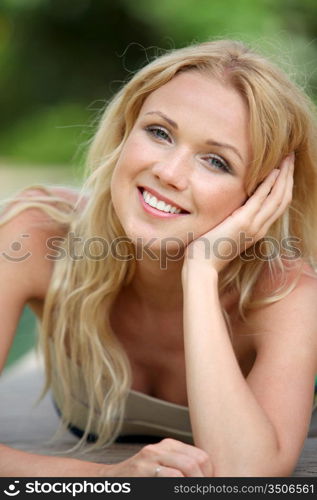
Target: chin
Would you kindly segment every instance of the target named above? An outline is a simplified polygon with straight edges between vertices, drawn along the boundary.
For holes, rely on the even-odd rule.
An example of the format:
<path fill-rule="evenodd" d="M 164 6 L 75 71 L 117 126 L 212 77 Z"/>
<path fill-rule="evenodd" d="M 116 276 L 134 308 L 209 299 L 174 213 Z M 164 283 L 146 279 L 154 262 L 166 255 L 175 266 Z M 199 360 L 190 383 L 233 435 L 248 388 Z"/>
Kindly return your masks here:
<path fill-rule="evenodd" d="M 126 235 L 135 246 L 137 253 L 137 259 L 141 260 L 144 258 L 153 258 L 153 261 L 158 261 L 164 256 L 171 257 L 171 260 L 178 260 L 182 259 L 187 242 L 186 238 L 182 238 L 174 236 L 160 235 L 156 232 L 141 231 L 136 231 L 135 225 L 133 228 L 125 227 Z"/>

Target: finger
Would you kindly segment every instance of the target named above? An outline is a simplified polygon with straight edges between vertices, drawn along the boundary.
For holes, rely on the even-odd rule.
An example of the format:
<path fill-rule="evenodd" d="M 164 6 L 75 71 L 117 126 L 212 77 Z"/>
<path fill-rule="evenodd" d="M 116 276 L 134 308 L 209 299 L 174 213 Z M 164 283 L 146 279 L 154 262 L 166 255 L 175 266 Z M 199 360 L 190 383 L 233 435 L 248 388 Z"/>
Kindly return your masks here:
<path fill-rule="evenodd" d="M 254 239 L 252 244 L 256 241 L 259 230 L 263 225 L 263 219 L 259 221 L 256 218 L 263 207 L 264 202 L 270 193 L 275 183 L 280 175 L 280 169 L 274 169 L 264 180 L 246 202 L 231 215 L 231 218 L 236 220 L 235 224 L 239 226 L 241 231 Z"/>
<path fill-rule="evenodd" d="M 174 439 L 169 438 L 162 440 L 159 444 L 164 450 L 167 449 L 170 456 L 172 456 L 171 452 L 183 455 L 188 458 L 195 461 L 199 467 L 203 476 L 208 477 L 212 477 L 212 466 L 210 458 L 208 454 L 202 449 L 192 445 L 184 443 Z"/>
<path fill-rule="evenodd" d="M 209 461 L 209 456 L 204 451 L 192 446 L 170 438 L 165 438 L 157 444 L 150 444 L 142 448 L 138 454 L 143 463 L 149 464 L 151 468 L 149 472 L 150 475 L 154 475 L 155 467 L 157 463 L 159 468 L 166 467 L 178 470 L 185 476 L 190 477 L 205 477 L 204 466 L 206 469 L 206 457 Z M 210 472 L 210 466 L 206 471 Z"/>
<path fill-rule="evenodd" d="M 281 172 L 281 169 L 273 169 L 270 173 L 262 182 L 256 189 L 246 202 L 243 207 L 251 210 L 257 210 L 263 203 L 267 197 L 270 193 L 275 183 Z"/>
<path fill-rule="evenodd" d="M 233 213 L 231 217 L 236 219 L 237 223 L 241 225 L 242 228 L 248 229 L 250 224 L 254 225 L 255 218 L 258 213 L 263 206 L 263 204 L 270 193 L 275 183 L 279 176 L 281 171 L 278 169 L 274 169 L 262 182 L 244 204 L 240 207 Z M 247 227 L 244 226 L 247 224 Z"/>
<path fill-rule="evenodd" d="M 290 162 L 287 175 L 285 188 L 283 193 L 281 202 L 279 207 L 275 215 L 277 219 L 285 210 L 292 200 L 293 194 L 294 178 L 293 173 L 294 175 L 294 163 L 291 159 Z"/>
<path fill-rule="evenodd" d="M 241 208 L 246 209 L 250 212 L 250 215 L 254 214 L 255 215 L 262 206 L 265 201 L 274 189 L 274 187 L 280 177 L 285 177 L 280 175 L 283 172 L 285 176 L 287 170 L 287 166 L 291 160 L 292 165 L 294 161 L 294 153 L 284 158 L 279 169 L 275 168 L 270 173 L 262 182 Z"/>
<path fill-rule="evenodd" d="M 293 175 L 293 162 L 289 156 L 283 162 L 281 166 L 281 173 L 274 185 L 270 193 L 265 201 L 263 205 L 263 212 L 268 207 L 270 207 L 272 203 L 278 205 L 282 203 L 288 186 L 291 182 Z"/>
<path fill-rule="evenodd" d="M 186 477 L 205 477 L 202 469 L 200 465 L 194 457 L 183 453 L 170 452 L 165 454 L 161 454 L 159 457 L 159 461 L 163 466 L 179 470 Z"/>
<path fill-rule="evenodd" d="M 289 158 L 286 158 L 281 167 L 281 172 L 271 190 L 258 212 L 255 216 L 253 222 L 253 227 L 261 228 L 274 218 L 277 219 L 280 214 L 284 211 L 289 201 L 292 188 L 293 169 L 292 162 Z"/>
<path fill-rule="evenodd" d="M 285 190 L 284 196 L 282 202 L 280 206 L 276 212 L 271 215 L 264 225 L 263 230 L 264 234 L 266 234 L 269 229 L 274 222 L 280 217 L 284 214 L 287 208 L 290 204 L 292 199 L 293 181 L 293 176 L 291 175 L 288 180 L 287 188 Z"/>
<path fill-rule="evenodd" d="M 159 466 L 157 471 L 155 475 L 155 477 L 185 477 L 183 473 L 179 470 L 174 468 L 162 466 Z"/>

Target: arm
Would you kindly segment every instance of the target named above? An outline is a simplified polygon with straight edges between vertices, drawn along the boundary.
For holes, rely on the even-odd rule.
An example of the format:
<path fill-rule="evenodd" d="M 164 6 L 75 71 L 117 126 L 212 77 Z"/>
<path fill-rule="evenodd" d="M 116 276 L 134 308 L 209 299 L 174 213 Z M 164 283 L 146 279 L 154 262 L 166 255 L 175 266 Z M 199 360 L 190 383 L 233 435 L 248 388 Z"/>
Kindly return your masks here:
<path fill-rule="evenodd" d="M 316 344 L 314 338 L 316 331 L 316 321 L 315 304 L 317 292 L 317 280 L 303 278 L 294 291 L 283 300 L 252 313 L 250 318 L 257 341 L 257 354 L 255 363 L 248 377 L 244 379 L 235 356 L 219 303 L 217 287 L 217 274 L 212 267 L 193 261 L 188 265 L 184 280 L 184 334 L 189 405 L 195 444 L 205 450 L 211 457 L 216 476 L 254 476 L 289 475 L 297 462 L 307 431 L 311 412 L 314 377 L 316 369 Z"/>
<path fill-rule="evenodd" d="M 80 460 L 72 458 L 68 458 L 45 456 L 35 454 L 14 449 L 0 444 L 0 476 L 3 477 L 106 477 L 112 475 L 107 472 L 108 466 L 104 464 L 99 464 Z"/>
<path fill-rule="evenodd" d="M 229 261 L 214 254 L 207 260 L 203 254 L 200 239 L 192 241 L 186 252 L 182 276 L 184 293 L 184 339 L 189 403 L 195 441 L 196 445 L 202 447 L 211 457 L 216 475 L 283 475 L 291 471 L 298 457 L 304 438 L 312 402 L 312 390 L 316 360 L 316 346 L 313 342 L 316 320 L 314 316 L 316 289 L 315 282 L 306 282 L 296 294 L 292 293 L 286 298 L 251 315 L 254 326 L 254 339 L 258 339 L 256 346 L 256 360 L 247 380 L 243 377 L 234 354 L 219 303 L 217 282 L 218 273 Z M 271 225 L 284 211 L 291 198 L 293 165 L 293 157 L 284 159 L 279 176 L 275 170 L 263 182 L 245 204 L 220 224 L 204 235 L 211 246 L 219 238 L 226 237 L 221 251 L 228 256 L 228 236 L 238 244 L 241 232 L 247 235 L 253 243 L 264 236 Z M 287 417 L 301 407 L 302 417 L 295 420 L 297 425 L 287 423 Z M 291 307 L 297 309 L 297 316 L 289 322 Z M 294 383 L 291 391 L 289 388 L 289 379 Z M 305 324 L 298 320 L 307 317 Z M 305 298 L 299 302 L 299 296 Z"/>
<path fill-rule="evenodd" d="M 0 371 L 3 369 L 14 335 L 19 320 L 25 304 L 32 298 L 43 299 L 50 276 L 51 270 L 48 266 L 48 261 L 44 259 L 46 231 L 33 224 L 39 220 L 39 212 L 35 210 L 27 210 L 14 218 L 4 226 L 0 226 L 0 284 L 0 313 L 1 317 L 0 332 Z M 94 476 L 105 475 L 106 466 L 67 458 L 45 457 L 10 448 L 4 445 L 0 445 L 0 476 L 37 476 L 41 475 L 52 476 Z M 21 251 L 10 251 L 11 244 L 16 241 L 23 242 Z M 24 241 L 20 239 L 21 234 L 30 234 Z M 18 260 L 21 256 L 30 254 L 25 260 Z"/>
<path fill-rule="evenodd" d="M 43 217 L 41 212 L 36 209 L 28 209 L 13 218 L 0 228 L 0 297 L 0 372 L 3 368 L 12 342 L 17 325 L 25 304 L 33 300 L 44 301 L 47 289 L 51 278 L 52 266 L 51 262 L 45 259 L 46 250 L 46 239 L 51 236 L 59 235 L 57 228 L 41 224 Z M 117 464 L 109 464 L 97 463 L 70 458 L 39 455 L 19 450 L 0 444 L 0 477 L 110 477 L 171 476 L 179 477 L 188 476 L 200 477 L 213 475 L 209 457 L 204 451 L 197 448 L 172 439 L 166 439 L 157 444 L 145 446 L 134 456 Z M 20 251 L 10 249 L 13 242 L 20 241 L 22 233 L 30 236 L 24 240 Z M 24 255 L 29 255 L 27 258 L 20 260 Z M 159 475 L 155 472 L 159 466 Z"/>

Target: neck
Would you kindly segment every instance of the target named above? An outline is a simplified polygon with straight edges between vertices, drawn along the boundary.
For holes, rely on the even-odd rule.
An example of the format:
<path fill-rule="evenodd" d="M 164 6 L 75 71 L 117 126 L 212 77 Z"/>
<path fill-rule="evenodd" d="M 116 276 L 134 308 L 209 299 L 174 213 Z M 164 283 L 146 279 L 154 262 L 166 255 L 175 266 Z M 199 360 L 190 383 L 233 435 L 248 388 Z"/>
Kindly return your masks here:
<path fill-rule="evenodd" d="M 166 267 L 162 268 L 161 261 L 155 261 L 145 258 L 136 262 L 136 268 L 135 273 L 130 283 L 127 288 L 132 292 L 135 298 L 143 308 L 164 312 L 178 311 L 182 309 L 183 303 L 183 295 L 181 277 L 181 273 L 183 264 L 183 260 L 175 261 L 169 261 Z"/>

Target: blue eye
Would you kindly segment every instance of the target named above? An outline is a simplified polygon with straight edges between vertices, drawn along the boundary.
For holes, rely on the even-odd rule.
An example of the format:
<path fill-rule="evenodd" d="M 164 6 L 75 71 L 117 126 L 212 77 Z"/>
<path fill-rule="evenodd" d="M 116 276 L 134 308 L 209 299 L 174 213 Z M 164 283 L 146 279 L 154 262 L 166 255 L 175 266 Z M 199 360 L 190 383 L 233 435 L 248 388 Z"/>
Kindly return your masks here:
<path fill-rule="evenodd" d="M 231 169 L 227 162 L 224 159 L 217 155 L 213 154 L 214 155 L 207 156 L 202 159 L 208 160 L 207 161 L 207 162 L 218 170 L 222 170 L 222 171 L 230 173 L 231 171 Z"/>
<path fill-rule="evenodd" d="M 146 126 L 146 131 L 157 139 L 165 141 L 170 141 L 170 137 L 168 133 L 163 127 L 153 126 L 148 126 L 147 128 Z"/>

